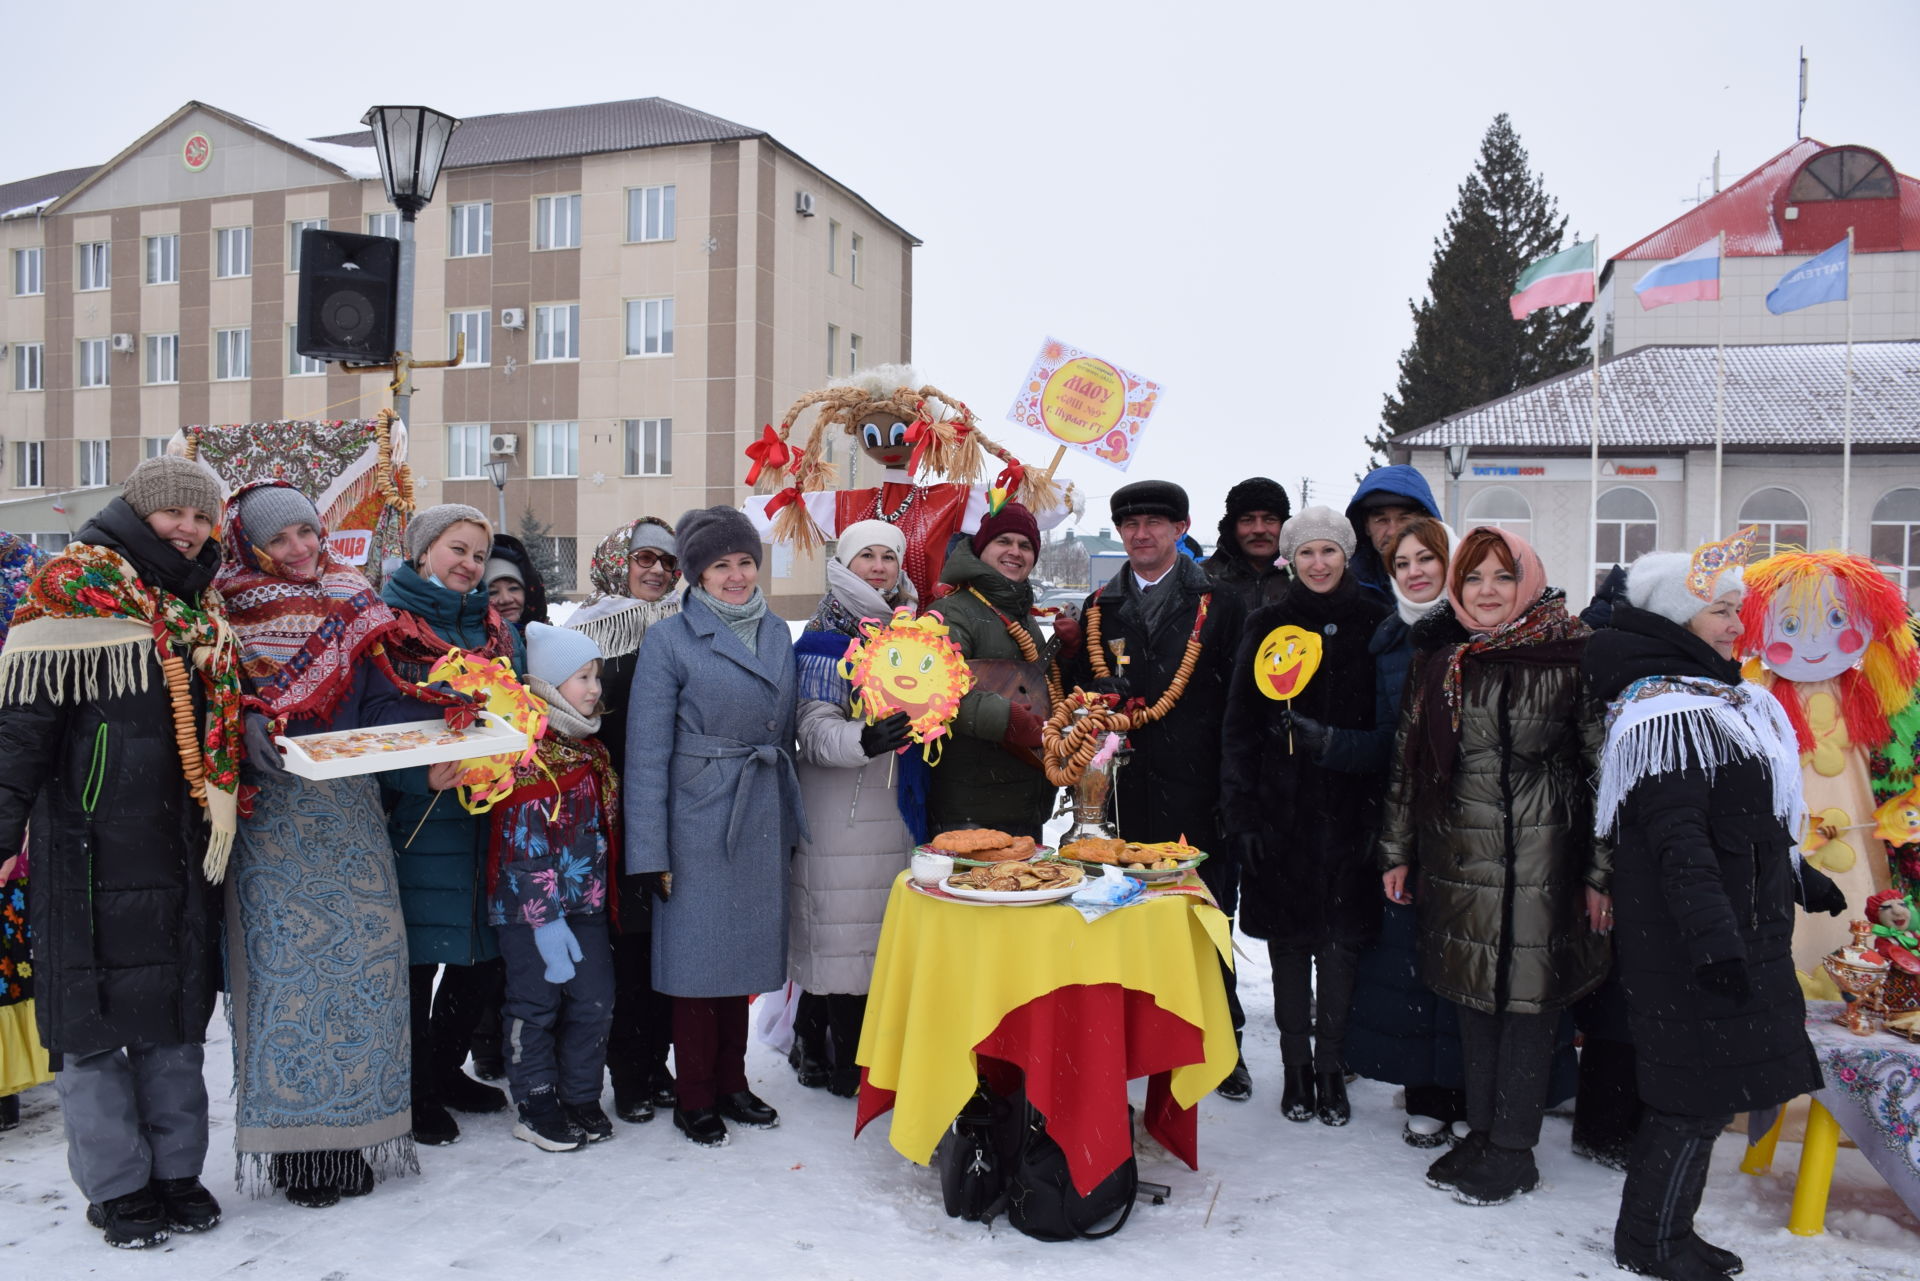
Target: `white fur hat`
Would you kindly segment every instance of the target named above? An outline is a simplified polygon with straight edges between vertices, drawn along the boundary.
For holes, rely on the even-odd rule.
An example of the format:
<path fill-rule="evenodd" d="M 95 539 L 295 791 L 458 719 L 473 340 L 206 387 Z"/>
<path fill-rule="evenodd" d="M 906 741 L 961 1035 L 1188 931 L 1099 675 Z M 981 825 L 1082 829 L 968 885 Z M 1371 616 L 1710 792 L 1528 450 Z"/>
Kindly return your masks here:
<path fill-rule="evenodd" d="M 1684 627 L 1702 610 L 1730 595 L 1737 601 L 1744 596 L 1744 567 L 1738 564 L 1728 565 L 1704 580 L 1712 596 L 1704 597 L 1696 593 L 1694 581 L 1701 581 L 1696 573 L 1695 555 L 1683 552 L 1654 552 L 1643 555 L 1629 567 L 1627 579 L 1627 600 L 1634 607 L 1657 614 Z"/>

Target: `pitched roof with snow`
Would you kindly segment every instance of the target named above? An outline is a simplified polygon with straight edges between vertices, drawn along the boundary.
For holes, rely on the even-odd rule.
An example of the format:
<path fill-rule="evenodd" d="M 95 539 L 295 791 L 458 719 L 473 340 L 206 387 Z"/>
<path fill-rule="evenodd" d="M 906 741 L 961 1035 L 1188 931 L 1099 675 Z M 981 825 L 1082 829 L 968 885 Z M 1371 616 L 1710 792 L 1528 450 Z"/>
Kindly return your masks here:
<path fill-rule="evenodd" d="M 658 97 L 614 102 L 465 117 L 449 142 L 445 165 L 454 168 L 576 156 L 694 143 L 742 140 L 764 136 L 764 132 Z M 370 130 L 318 138 L 316 142 L 361 147 L 373 145 Z"/>
<path fill-rule="evenodd" d="M 1807 451 L 1838 447 L 1843 439 L 1844 344 L 1731 345 L 1725 348 L 1725 445 L 1752 450 Z M 1599 427 L 1602 446 L 1662 449 L 1710 446 L 1714 443 L 1715 348 L 1708 346 L 1647 346 L 1603 362 L 1600 367 Z M 1590 447 L 1590 366 L 1586 366 L 1393 438 L 1394 446 L 1428 448 L 1459 444 L 1499 448 L 1552 449 Z M 1920 341 L 1855 344 L 1852 440 L 1857 448 L 1920 450 Z"/>
<path fill-rule="evenodd" d="M 0 219 L 29 216 L 65 194 L 95 173 L 99 166 L 85 166 L 41 175 L 0 185 Z"/>

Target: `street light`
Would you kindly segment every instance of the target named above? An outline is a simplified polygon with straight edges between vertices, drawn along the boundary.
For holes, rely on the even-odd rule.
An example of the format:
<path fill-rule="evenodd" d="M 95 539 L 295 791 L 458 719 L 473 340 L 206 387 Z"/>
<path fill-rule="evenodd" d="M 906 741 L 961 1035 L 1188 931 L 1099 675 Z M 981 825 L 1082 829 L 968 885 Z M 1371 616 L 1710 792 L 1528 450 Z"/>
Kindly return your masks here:
<path fill-rule="evenodd" d="M 508 480 L 509 462 L 503 458 L 497 458 L 486 463 L 484 467 L 487 474 L 497 491 L 499 520 L 496 532 L 505 532 L 507 519 L 504 492 Z"/>
<path fill-rule="evenodd" d="M 1466 467 L 1471 447 L 1466 444 L 1454 444 L 1445 447 L 1445 465 L 1450 478 L 1453 492 L 1451 506 L 1452 523 L 1457 531 L 1460 525 L 1459 481 Z"/>
<path fill-rule="evenodd" d="M 373 106 L 366 113 L 361 122 L 370 127 L 388 199 L 400 213 L 400 247 L 394 324 L 395 372 L 394 412 L 405 422 L 410 418 L 414 266 L 414 223 L 420 209 L 431 201 L 451 136 L 461 123 L 458 119 L 424 106 Z"/>

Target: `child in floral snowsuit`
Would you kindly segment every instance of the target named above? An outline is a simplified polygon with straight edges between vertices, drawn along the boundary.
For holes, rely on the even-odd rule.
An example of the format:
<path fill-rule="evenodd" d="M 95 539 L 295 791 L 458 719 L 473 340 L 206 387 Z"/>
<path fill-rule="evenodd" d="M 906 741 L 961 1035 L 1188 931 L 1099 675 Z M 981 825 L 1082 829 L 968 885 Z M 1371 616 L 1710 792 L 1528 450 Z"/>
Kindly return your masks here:
<path fill-rule="evenodd" d="M 594 641 L 579 632 L 532 622 L 527 633 L 529 688 L 549 703 L 547 731 L 537 745 L 538 762 L 517 767 L 515 792 L 492 811 L 489 863 L 489 921 L 496 927 L 506 966 L 503 1040 L 509 1085 L 520 1116 L 513 1135 L 547 1151 L 565 1151 L 612 1136 L 612 1125 L 598 1104 L 613 1004 L 612 958 L 608 930 L 608 867 L 617 840 L 618 786 L 605 748 L 597 739 L 600 653 Z"/>

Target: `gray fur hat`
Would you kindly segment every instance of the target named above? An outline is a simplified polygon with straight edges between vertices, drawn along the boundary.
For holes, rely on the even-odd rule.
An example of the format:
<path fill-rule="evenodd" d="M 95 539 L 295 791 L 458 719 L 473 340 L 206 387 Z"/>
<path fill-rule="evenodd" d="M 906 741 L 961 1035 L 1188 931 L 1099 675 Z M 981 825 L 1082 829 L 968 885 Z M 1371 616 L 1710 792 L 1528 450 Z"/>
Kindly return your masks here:
<path fill-rule="evenodd" d="M 697 585 L 704 570 L 723 557 L 736 553 L 749 554 L 758 566 L 762 559 L 762 544 L 760 536 L 744 513 L 733 507 L 719 505 L 685 512 L 675 524 L 675 551 L 681 572 L 689 583 Z"/>
<path fill-rule="evenodd" d="M 1280 530 L 1278 554 L 1289 561 L 1293 559 L 1298 548 L 1306 542 L 1320 540 L 1334 542 L 1350 559 L 1356 551 L 1356 539 L 1351 522 L 1343 515 L 1324 505 L 1313 505 L 1305 508 L 1288 519 Z"/>
<path fill-rule="evenodd" d="M 407 529 L 407 547 L 409 559 L 417 565 L 428 548 L 452 525 L 464 522 L 474 523 L 486 530 L 486 540 L 490 547 L 494 533 L 491 522 L 479 509 L 463 504 L 447 503 L 434 506 L 418 512 L 410 519 Z"/>

